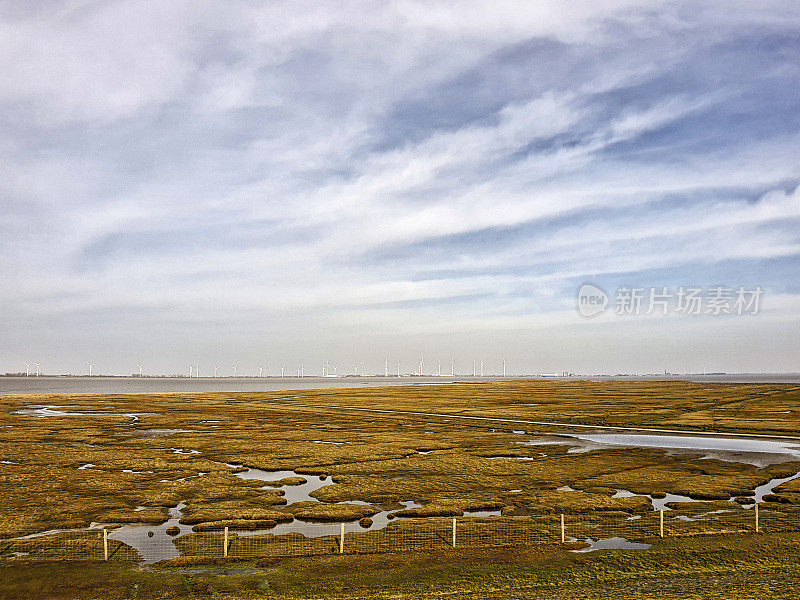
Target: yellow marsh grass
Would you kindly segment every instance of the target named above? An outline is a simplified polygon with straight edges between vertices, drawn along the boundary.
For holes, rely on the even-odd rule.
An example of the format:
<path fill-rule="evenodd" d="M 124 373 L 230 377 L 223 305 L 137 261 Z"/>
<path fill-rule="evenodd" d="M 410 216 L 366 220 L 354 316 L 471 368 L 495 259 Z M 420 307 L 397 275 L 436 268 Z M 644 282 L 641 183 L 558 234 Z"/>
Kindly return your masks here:
<path fill-rule="evenodd" d="M 301 398 L 270 403 L 285 392 L 83 396 L 0 396 L 0 426 L 0 460 L 18 464 L 0 464 L 0 538 L 55 528 L 85 527 L 91 522 L 151 522 L 166 516 L 163 508 L 186 502 L 185 516 L 199 523 L 235 520 L 272 511 L 289 516 L 293 510 L 277 490 L 263 490 L 264 482 L 239 479 L 227 463 L 272 470 L 292 469 L 308 477 L 332 475 L 334 483 L 315 492 L 319 505 L 302 507 L 324 515 L 339 510 L 324 503 L 357 500 L 388 506 L 411 499 L 435 511 L 489 503 L 522 512 L 644 510 L 641 499 L 610 499 L 616 488 L 654 494 L 668 492 L 707 498 L 739 496 L 774 477 L 800 470 L 797 464 L 764 468 L 684 456 L 668 456 L 660 450 L 606 450 L 569 454 L 565 445 L 521 446 L 511 429 L 550 431 L 554 428 L 414 415 L 393 415 L 345 410 L 345 406 L 596 424 L 793 434 L 800 430 L 800 414 L 779 412 L 797 408 L 800 386 L 769 384 L 694 384 L 670 382 L 511 382 L 432 386 L 292 391 Z M 99 413 L 87 416 L 37 418 L 13 413 L 29 404 L 54 404 L 72 412 Z M 797 496 L 796 484 L 787 484 L 778 495 L 791 500 Z M 152 413 L 134 424 L 132 419 L 111 414 L 129 412 Z M 149 431 L 181 428 L 190 431 L 167 436 Z M 583 493 L 555 493 L 561 485 L 569 485 Z M 176 454 L 174 449 L 196 450 L 200 454 Z"/>

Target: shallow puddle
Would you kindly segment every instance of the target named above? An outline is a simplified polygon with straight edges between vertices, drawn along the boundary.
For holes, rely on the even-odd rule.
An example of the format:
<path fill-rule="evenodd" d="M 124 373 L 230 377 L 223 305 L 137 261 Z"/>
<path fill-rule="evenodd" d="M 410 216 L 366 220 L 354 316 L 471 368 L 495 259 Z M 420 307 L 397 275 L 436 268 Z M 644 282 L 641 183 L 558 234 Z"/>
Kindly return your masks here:
<path fill-rule="evenodd" d="M 650 495 L 642 494 L 636 494 L 628 490 L 618 489 L 616 493 L 611 498 L 645 497 L 650 500 L 654 510 L 664 510 L 666 511 L 673 510 L 665 505 L 669 502 L 708 502 L 708 500 L 696 500 L 689 497 L 670 493 L 667 493 L 664 498 L 655 498 Z"/>
<path fill-rule="evenodd" d="M 289 477 L 302 477 L 306 479 L 306 483 L 299 485 L 285 485 L 278 488 L 285 492 L 284 496 L 289 504 L 307 501 L 318 501 L 311 494 L 315 491 L 331 483 L 328 477 L 321 479 L 317 476 L 299 474 L 294 471 L 267 471 L 250 468 L 234 475 L 243 479 L 254 479 L 264 481 L 277 481 Z M 341 522 L 319 523 L 296 519 L 291 522 L 281 523 L 270 529 L 247 531 L 237 531 L 237 535 L 244 536 L 271 534 L 300 533 L 307 537 L 319 537 L 327 535 L 338 535 L 341 530 Z M 362 527 L 358 521 L 344 522 L 345 533 L 378 530 L 387 526 L 391 520 L 389 516 L 399 510 L 422 507 L 414 501 L 402 501 L 400 509 L 380 511 L 371 517 L 373 523 L 368 527 Z M 495 510 L 464 511 L 464 517 L 488 517 L 500 515 L 500 509 Z M 370 506 L 372 504 L 362 501 L 345 501 L 338 504 L 356 504 Z M 277 488 L 265 486 L 264 490 Z M 228 464 L 232 467 L 240 467 L 240 465 Z"/>
<path fill-rule="evenodd" d="M 764 497 L 765 496 L 774 493 L 775 488 L 786 482 L 799 478 L 800 478 L 800 472 L 785 478 L 775 478 L 764 484 L 755 488 L 754 497 L 754 502 L 762 502 Z M 745 508 L 750 508 L 754 504 L 745 505 Z"/>
<path fill-rule="evenodd" d="M 318 501 L 310 494 L 320 488 L 332 484 L 328 477 L 320 478 L 320 476 L 299 474 L 292 470 L 268 471 L 252 468 L 246 469 L 248 470 L 235 473 L 235 476 L 242 479 L 257 480 L 268 482 L 274 482 L 285 478 L 294 477 L 301 477 L 305 479 L 305 483 L 298 485 L 285 485 L 280 487 L 270 486 L 265 486 L 263 489 L 267 490 L 272 489 L 281 489 L 285 492 L 284 496 L 289 504 L 307 501 Z M 242 465 L 235 465 L 229 464 L 228 466 L 241 469 Z"/>
<path fill-rule="evenodd" d="M 64 406 L 56 405 L 31 405 L 23 409 L 14 412 L 14 414 L 18 414 L 43 418 L 50 417 L 122 417 L 132 418 L 132 423 L 138 423 L 141 417 L 148 416 L 156 416 L 160 413 L 117 413 L 95 412 L 75 412 L 60 410 Z"/>
<path fill-rule="evenodd" d="M 583 541 L 591 545 L 587 548 L 573 550 L 570 552 L 581 553 L 603 550 L 628 549 L 641 550 L 650 548 L 651 544 L 641 543 L 637 543 L 631 542 L 624 538 L 620 537 L 614 537 L 605 539 L 595 540 L 588 538 Z"/>
<path fill-rule="evenodd" d="M 173 542 L 175 538 L 191 532 L 191 526 L 180 524 L 179 520 L 185 504 L 181 503 L 177 507 L 169 509 L 170 517 L 165 523 L 159 525 L 145 524 L 131 524 L 120 527 L 110 532 L 107 538 L 122 542 L 134 548 L 141 554 L 144 564 L 149 564 L 162 560 L 179 556 L 180 554 Z M 166 533 L 167 528 L 177 526 L 180 530 L 177 535 L 171 536 Z"/>
<path fill-rule="evenodd" d="M 299 533 L 309 538 L 315 538 L 330 535 L 340 535 L 342 522 L 313 522 L 296 519 L 293 522 L 281 523 L 270 529 L 247 531 L 235 531 L 240 536 L 248 536 L 270 534 L 279 535 L 289 533 Z M 382 511 L 369 518 L 373 521 L 371 527 L 363 527 L 356 521 L 344 522 L 345 533 L 372 531 L 385 528 L 392 520 L 388 518 L 389 514 L 396 512 L 396 510 Z M 417 508 L 421 506 L 412 501 L 400 502 L 404 509 L 411 508 Z M 367 505 L 368 503 L 357 501 L 350 501 L 343 504 L 358 504 Z"/>
<path fill-rule="evenodd" d="M 472 517 L 479 518 L 486 517 L 501 516 L 501 509 L 494 509 L 492 510 L 477 510 L 471 511 L 465 510 L 463 516 L 464 517 Z"/>
<path fill-rule="evenodd" d="M 193 449 L 175 448 L 170 448 L 173 454 L 184 455 L 197 455 L 202 453 L 198 450 Z"/>

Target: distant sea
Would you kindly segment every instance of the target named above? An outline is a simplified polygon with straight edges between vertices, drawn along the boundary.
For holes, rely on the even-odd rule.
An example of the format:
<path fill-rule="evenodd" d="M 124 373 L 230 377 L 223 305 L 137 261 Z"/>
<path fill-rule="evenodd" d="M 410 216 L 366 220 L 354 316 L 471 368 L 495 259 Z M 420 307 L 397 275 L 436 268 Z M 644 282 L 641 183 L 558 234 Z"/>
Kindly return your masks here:
<path fill-rule="evenodd" d="M 378 377 L 340 377 L 336 378 L 296 377 L 181 378 L 177 377 L 82 377 L 33 376 L 29 377 L 0 377 L 0 395 L 23 394 L 83 394 L 164 393 L 245 392 L 378 386 L 448 384 L 459 382 L 490 381 L 505 380 L 501 377 L 474 377 L 469 376 L 443 377 L 434 376 Z M 555 380 L 606 380 L 655 381 L 659 380 L 701 382 L 746 383 L 800 383 L 800 374 L 710 374 L 704 375 L 599 376 L 591 375 L 564 377 L 512 376 L 504 379 L 513 380 L 525 379 L 546 381 Z"/>

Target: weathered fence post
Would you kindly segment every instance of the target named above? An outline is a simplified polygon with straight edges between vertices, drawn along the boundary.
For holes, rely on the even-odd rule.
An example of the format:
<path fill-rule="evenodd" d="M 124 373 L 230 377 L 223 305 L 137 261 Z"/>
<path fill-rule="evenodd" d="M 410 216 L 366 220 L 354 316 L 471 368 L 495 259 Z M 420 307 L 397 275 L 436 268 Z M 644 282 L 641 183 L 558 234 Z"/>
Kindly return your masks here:
<path fill-rule="evenodd" d="M 108 555 L 108 530 L 104 528 L 103 531 L 103 541 L 104 557 L 104 561 L 108 561 L 109 556 Z"/>
<path fill-rule="evenodd" d="M 452 522 L 452 545 L 454 549 L 456 546 L 456 517 L 453 517 Z"/>
<path fill-rule="evenodd" d="M 345 528 L 345 525 L 343 521 L 340 525 L 340 531 L 339 548 L 339 552 L 341 555 L 344 551 Z"/>
<path fill-rule="evenodd" d="M 664 536 L 664 510 L 663 508 L 659 511 L 660 517 L 660 524 L 659 533 L 661 538 L 665 537 Z"/>
<path fill-rule="evenodd" d="M 759 506 L 757 502 L 754 507 L 755 521 L 755 531 L 759 533 Z"/>
<path fill-rule="evenodd" d="M 229 537 L 228 536 L 228 528 L 227 525 L 224 529 L 223 553 L 223 557 L 227 558 L 228 554 Z"/>
<path fill-rule="evenodd" d="M 565 520 L 563 512 L 560 517 L 561 521 L 561 526 L 560 524 L 561 530 L 561 543 L 563 544 L 565 541 Z"/>

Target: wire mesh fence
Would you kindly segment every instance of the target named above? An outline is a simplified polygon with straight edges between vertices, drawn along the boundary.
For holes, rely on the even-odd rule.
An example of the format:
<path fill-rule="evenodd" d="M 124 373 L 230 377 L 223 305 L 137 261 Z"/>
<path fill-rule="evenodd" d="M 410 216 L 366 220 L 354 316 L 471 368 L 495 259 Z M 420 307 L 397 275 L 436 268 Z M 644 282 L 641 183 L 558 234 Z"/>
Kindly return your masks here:
<path fill-rule="evenodd" d="M 361 531 L 348 531 L 342 526 L 339 535 L 332 535 L 330 524 L 319 528 L 326 534 L 314 535 L 313 526 L 304 528 L 306 535 L 296 532 L 282 534 L 227 531 L 190 533 L 173 538 L 166 536 L 143 537 L 127 543 L 111 538 L 108 530 L 59 531 L 0 541 L 0 560 L 93 561 L 125 561 L 150 563 L 180 557 L 186 560 L 259 558 L 345 554 L 387 553 L 443 550 L 451 548 L 488 548 L 610 540 L 620 538 L 633 542 L 688 536 L 800 531 L 800 507 L 784 506 L 706 510 L 699 504 L 687 510 L 654 511 L 640 514 L 617 512 L 560 514 L 521 516 L 398 519 L 382 529 Z"/>

